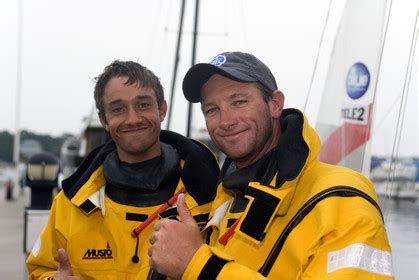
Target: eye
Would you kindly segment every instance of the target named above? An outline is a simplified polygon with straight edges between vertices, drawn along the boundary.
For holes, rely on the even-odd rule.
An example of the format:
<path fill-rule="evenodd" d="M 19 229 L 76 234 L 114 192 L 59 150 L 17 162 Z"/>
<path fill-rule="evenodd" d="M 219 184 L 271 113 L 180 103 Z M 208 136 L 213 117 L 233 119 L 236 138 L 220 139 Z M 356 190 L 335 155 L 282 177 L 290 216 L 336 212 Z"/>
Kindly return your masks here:
<path fill-rule="evenodd" d="M 110 111 L 114 114 L 118 114 L 123 112 L 124 108 L 121 106 L 117 107 L 110 108 L 112 109 Z"/>
<path fill-rule="evenodd" d="M 248 101 L 244 99 L 239 99 L 241 100 L 237 100 L 233 101 L 233 106 L 238 106 L 246 104 Z"/>
<path fill-rule="evenodd" d="M 149 107 L 150 107 L 150 103 L 146 102 L 142 102 L 140 103 L 139 103 L 137 107 L 140 109 L 145 109 Z"/>
<path fill-rule="evenodd" d="M 205 113 L 204 111 L 205 116 L 210 116 L 214 114 L 218 111 L 218 108 L 216 107 L 208 107 L 205 111 Z"/>

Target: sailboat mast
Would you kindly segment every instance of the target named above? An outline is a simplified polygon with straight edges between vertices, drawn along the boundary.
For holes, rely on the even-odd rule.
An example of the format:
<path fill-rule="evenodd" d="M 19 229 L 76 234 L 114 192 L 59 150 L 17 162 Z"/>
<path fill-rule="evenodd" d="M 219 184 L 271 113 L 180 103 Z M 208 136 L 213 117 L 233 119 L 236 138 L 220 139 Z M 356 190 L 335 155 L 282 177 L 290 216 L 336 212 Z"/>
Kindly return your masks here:
<path fill-rule="evenodd" d="M 22 65 L 22 36 L 23 14 L 23 0 L 18 0 L 18 25 L 17 48 L 17 62 L 16 85 L 16 89 L 15 120 L 15 129 L 14 142 L 13 157 L 13 161 L 15 165 L 15 184 L 19 183 L 20 171 L 19 173 L 20 150 L 20 114 L 21 92 Z"/>
<path fill-rule="evenodd" d="M 395 176 L 396 168 L 396 161 L 398 157 L 404 120 L 405 120 L 406 103 L 408 98 L 412 71 L 414 63 L 418 32 L 418 25 L 419 11 L 417 11 L 411 42 L 408 60 L 403 88 L 402 93 L 402 98 L 400 104 L 396 127 L 393 144 L 391 156 L 390 168 L 387 180 L 386 192 L 387 198 L 391 197 L 392 188 L 392 184 Z"/>
<path fill-rule="evenodd" d="M 168 116 L 167 129 L 171 129 L 170 128 L 172 116 L 172 112 L 174 100 L 174 96 L 175 88 L 177 77 L 177 73 L 179 61 L 179 55 L 181 42 L 183 31 L 183 26 L 184 16 L 185 6 L 186 0 L 182 0 L 180 16 L 179 29 L 178 33 L 176 50 L 175 57 L 174 67 L 172 81 L 171 90 L 170 101 L 169 105 Z"/>
<path fill-rule="evenodd" d="M 196 59 L 196 48 L 197 42 L 198 24 L 199 8 L 199 4 L 200 0 L 196 0 L 195 12 L 194 27 L 193 38 L 192 55 L 192 59 L 191 66 L 195 65 Z M 187 129 L 186 137 L 190 137 L 191 127 L 192 111 L 193 107 L 191 102 L 189 102 L 188 110 Z"/>

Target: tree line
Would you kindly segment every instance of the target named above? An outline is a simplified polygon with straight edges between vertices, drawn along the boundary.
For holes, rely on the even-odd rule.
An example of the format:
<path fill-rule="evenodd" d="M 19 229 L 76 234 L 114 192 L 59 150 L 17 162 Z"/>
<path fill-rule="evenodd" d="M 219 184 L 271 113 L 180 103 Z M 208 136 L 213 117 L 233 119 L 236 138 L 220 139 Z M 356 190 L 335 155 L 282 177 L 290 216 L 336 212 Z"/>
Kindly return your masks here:
<path fill-rule="evenodd" d="M 37 133 L 25 130 L 21 130 L 21 136 L 20 143 L 23 143 L 27 140 L 33 140 L 39 143 L 43 151 L 49 152 L 59 157 L 60 155 L 60 150 L 62 145 L 65 140 L 73 135 L 66 133 L 58 137 L 54 137 L 50 135 L 44 134 L 37 134 Z M 14 136 L 15 135 L 7 131 L 0 131 L 0 161 L 11 163 L 13 162 Z"/>

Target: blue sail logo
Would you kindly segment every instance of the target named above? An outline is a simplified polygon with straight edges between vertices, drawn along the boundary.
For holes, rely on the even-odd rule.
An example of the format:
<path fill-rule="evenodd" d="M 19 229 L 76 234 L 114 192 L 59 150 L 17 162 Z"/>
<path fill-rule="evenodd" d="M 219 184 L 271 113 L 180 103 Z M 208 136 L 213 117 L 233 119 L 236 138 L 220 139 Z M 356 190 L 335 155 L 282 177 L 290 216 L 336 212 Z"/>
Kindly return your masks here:
<path fill-rule="evenodd" d="M 370 82 L 370 74 L 367 67 L 363 63 L 359 62 L 352 65 L 348 72 L 346 79 L 346 88 L 348 96 L 353 99 L 359 99 L 365 94 L 368 89 Z"/>

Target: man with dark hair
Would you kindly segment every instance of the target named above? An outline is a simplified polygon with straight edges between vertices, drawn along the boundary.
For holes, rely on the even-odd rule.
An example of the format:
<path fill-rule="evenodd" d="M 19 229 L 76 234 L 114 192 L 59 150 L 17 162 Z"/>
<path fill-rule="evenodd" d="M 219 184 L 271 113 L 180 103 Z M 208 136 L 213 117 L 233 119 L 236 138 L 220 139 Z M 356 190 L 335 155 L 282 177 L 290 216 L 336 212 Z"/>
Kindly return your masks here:
<path fill-rule="evenodd" d="M 79 277 L 90 279 L 144 279 L 149 275 L 158 275 L 150 272 L 147 252 L 149 235 L 157 217 L 165 217 L 176 218 L 176 208 L 170 208 L 179 193 L 185 193 L 185 200 L 196 222 L 202 226 L 206 223 L 213 198 L 214 200 L 219 168 L 214 156 L 206 147 L 199 143 L 173 132 L 161 131 L 161 123 L 166 115 L 167 107 L 159 79 L 150 70 L 135 62 L 116 61 L 105 68 L 104 72 L 97 78 L 94 95 L 100 120 L 104 128 L 110 133 L 112 140 L 92 151 L 86 158 L 76 172 L 62 183 L 63 189 L 54 200 L 48 223 L 28 257 L 27 263 L 30 279 L 63 279 Z"/>
<path fill-rule="evenodd" d="M 205 244 L 198 229 L 181 195 L 176 206 L 182 222 L 163 219 L 155 224 L 155 232 L 150 235 L 150 266 L 159 272 L 178 279 L 392 279 L 391 251 L 374 188 L 368 179 L 352 170 L 319 162 L 317 158 L 320 148 L 320 140 L 302 113 L 295 109 L 283 109 L 284 95 L 279 91 L 274 77 L 268 67 L 253 55 L 239 52 L 227 52 L 217 56 L 209 63 L 200 63 L 188 70 L 183 82 L 183 90 L 186 98 L 191 102 L 200 102 L 210 136 L 219 149 L 228 156 L 221 170 L 220 183 L 207 226 L 209 245 Z"/>

